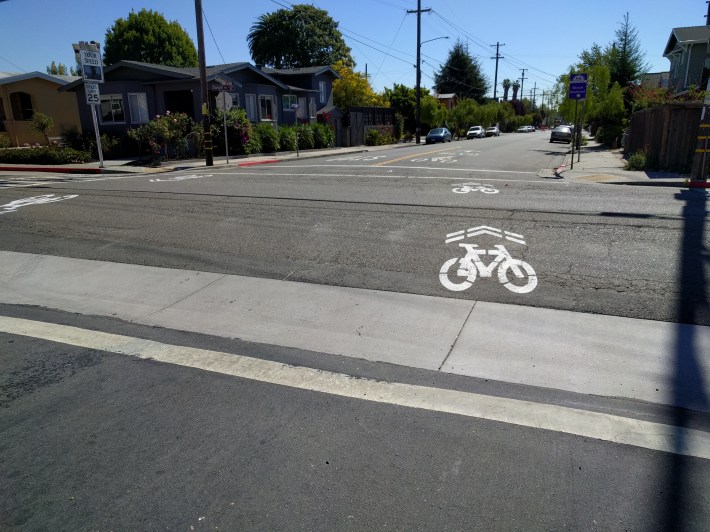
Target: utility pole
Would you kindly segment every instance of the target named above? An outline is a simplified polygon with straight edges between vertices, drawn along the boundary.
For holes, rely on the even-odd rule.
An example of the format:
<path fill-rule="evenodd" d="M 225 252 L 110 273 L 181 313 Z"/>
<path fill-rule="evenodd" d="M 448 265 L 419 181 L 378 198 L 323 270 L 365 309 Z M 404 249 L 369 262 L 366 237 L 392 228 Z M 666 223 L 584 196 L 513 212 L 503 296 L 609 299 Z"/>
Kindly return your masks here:
<path fill-rule="evenodd" d="M 521 89 L 520 87 L 521 101 L 524 97 L 524 88 L 525 72 L 525 71 L 529 69 L 522 68 L 524 69 L 519 69 L 522 71 L 522 75 L 520 79 L 521 81 Z"/>
<path fill-rule="evenodd" d="M 543 113 L 545 112 L 545 94 L 547 94 L 547 91 L 542 91 L 542 102 L 540 105 L 540 112 Z M 545 125 L 548 125 L 547 116 L 546 114 L 545 117 Z"/>
<path fill-rule="evenodd" d="M 204 136 L 204 145 L 206 161 L 206 166 L 213 166 L 213 151 L 211 131 L 210 126 L 209 103 L 209 96 L 206 72 L 206 63 L 204 45 L 202 0 L 195 0 L 196 22 L 197 27 L 198 55 L 200 77 L 200 81 L 202 96 L 202 117 Z"/>
<path fill-rule="evenodd" d="M 505 58 L 499 54 L 499 47 L 506 45 L 498 42 L 497 41 L 496 45 L 490 45 L 491 47 L 496 46 L 496 53 L 495 57 L 490 58 L 496 60 L 495 72 L 494 85 L 494 100 L 498 101 L 497 100 L 497 87 L 498 65 L 499 59 Z"/>
<path fill-rule="evenodd" d="M 416 70 L 416 145 L 421 143 L 420 134 L 421 104 L 421 52 L 421 12 L 431 12 L 430 8 L 422 10 L 421 7 L 421 0 L 417 0 L 417 10 L 408 10 L 407 13 L 417 13 L 417 39 Z"/>
<path fill-rule="evenodd" d="M 533 111 L 535 109 L 536 93 L 536 81 L 535 83 L 532 92 L 532 107 Z"/>

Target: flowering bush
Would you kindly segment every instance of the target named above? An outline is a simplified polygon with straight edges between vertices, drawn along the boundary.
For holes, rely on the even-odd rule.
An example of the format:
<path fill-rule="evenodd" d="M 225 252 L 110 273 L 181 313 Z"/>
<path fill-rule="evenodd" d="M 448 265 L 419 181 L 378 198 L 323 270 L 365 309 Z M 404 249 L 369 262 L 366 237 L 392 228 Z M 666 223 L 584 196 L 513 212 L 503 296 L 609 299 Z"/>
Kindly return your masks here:
<path fill-rule="evenodd" d="M 161 159 L 161 151 L 165 158 L 169 158 L 169 148 L 171 147 L 176 157 L 186 157 L 188 149 L 187 140 L 195 128 L 195 122 L 185 113 L 172 113 L 168 112 L 164 115 L 158 115 L 153 119 L 139 128 L 128 130 L 128 136 L 139 142 L 139 150 L 144 147 L 147 149 L 152 161 L 157 162 Z"/>

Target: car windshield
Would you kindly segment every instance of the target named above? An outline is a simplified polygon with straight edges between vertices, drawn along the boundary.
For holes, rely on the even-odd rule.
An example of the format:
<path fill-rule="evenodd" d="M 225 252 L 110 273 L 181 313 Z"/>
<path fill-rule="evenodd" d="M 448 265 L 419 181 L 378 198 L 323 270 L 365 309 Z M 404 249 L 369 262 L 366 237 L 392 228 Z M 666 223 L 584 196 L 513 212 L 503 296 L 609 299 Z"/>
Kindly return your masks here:
<path fill-rule="evenodd" d="M 439 128 L 438 129 L 434 129 L 430 131 L 430 134 L 441 134 L 445 131 L 443 129 Z"/>

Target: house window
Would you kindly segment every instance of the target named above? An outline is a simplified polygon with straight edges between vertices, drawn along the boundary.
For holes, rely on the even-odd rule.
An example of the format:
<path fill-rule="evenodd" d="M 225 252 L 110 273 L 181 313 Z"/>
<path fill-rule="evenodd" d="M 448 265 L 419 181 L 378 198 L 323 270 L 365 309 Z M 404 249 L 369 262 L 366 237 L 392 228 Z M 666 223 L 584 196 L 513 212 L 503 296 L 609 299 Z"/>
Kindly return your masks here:
<path fill-rule="evenodd" d="M 283 95 L 282 97 L 283 111 L 293 111 L 297 102 L 297 97 L 294 95 Z"/>
<path fill-rule="evenodd" d="M 129 93 L 128 96 L 130 115 L 132 124 L 143 124 L 149 122 L 147 98 L 146 93 Z"/>
<path fill-rule="evenodd" d="M 257 118 L 256 95 L 252 94 L 246 94 L 246 106 L 247 118 L 252 122 L 256 122 Z"/>
<path fill-rule="evenodd" d="M 0 122 L 6 120 L 6 115 L 5 113 L 3 100 L 4 99 L 0 98 Z"/>
<path fill-rule="evenodd" d="M 239 107 L 239 94 L 237 93 L 228 93 L 232 100 L 232 107 Z"/>
<path fill-rule="evenodd" d="M 14 120 L 23 121 L 27 121 L 32 120 L 34 113 L 31 96 L 28 93 L 21 92 L 10 93 L 10 103 Z"/>
<path fill-rule="evenodd" d="M 275 106 L 274 104 L 273 97 L 269 95 L 260 95 L 259 98 L 260 120 L 265 121 L 275 121 L 276 117 L 274 111 Z"/>
<path fill-rule="evenodd" d="M 101 95 L 101 120 L 102 124 L 125 123 L 124 107 L 122 95 Z"/>
<path fill-rule="evenodd" d="M 310 118 L 315 118 L 316 116 L 316 102 L 314 97 L 311 97 L 309 101 L 309 114 Z"/>
<path fill-rule="evenodd" d="M 324 81 L 320 81 L 319 84 L 320 99 L 320 103 L 322 104 L 326 103 L 327 99 L 326 92 L 326 82 Z"/>

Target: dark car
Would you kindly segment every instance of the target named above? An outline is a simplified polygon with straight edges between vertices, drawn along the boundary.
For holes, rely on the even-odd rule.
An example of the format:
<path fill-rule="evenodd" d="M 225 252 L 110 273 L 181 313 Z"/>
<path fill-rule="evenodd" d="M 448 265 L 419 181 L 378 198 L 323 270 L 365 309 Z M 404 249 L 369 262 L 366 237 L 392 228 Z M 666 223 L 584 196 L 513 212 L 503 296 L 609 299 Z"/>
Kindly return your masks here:
<path fill-rule="evenodd" d="M 557 141 L 571 143 L 572 139 L 572 130 L 571 126 L 565 125 L 560 125 L 551 130 L 550 143 Z"/>
<path fill-rule="evenodd" d="M 452 138 L 451 132 L 446 128 L 435 128 L 430 130 L 426 137 L 425 142 L 427 144 L 439 142 L 451 142 Z"/>

